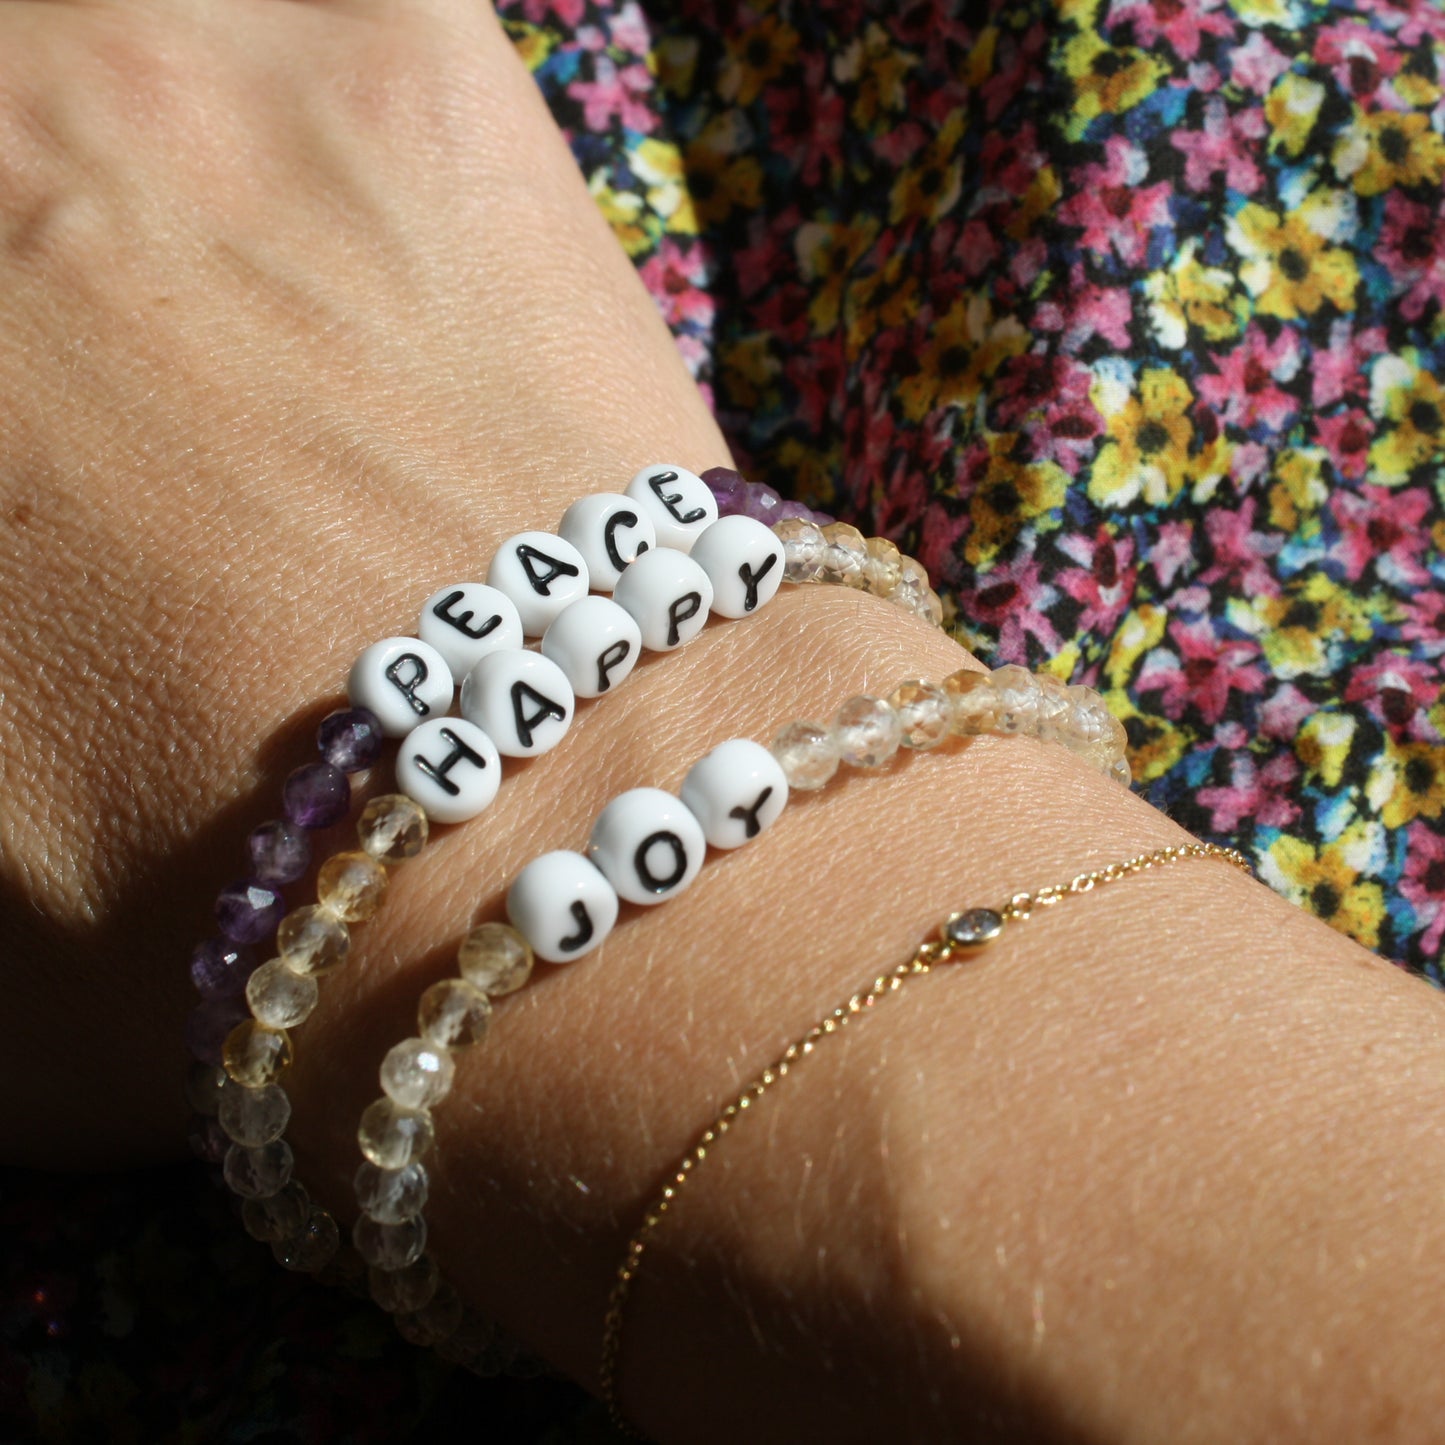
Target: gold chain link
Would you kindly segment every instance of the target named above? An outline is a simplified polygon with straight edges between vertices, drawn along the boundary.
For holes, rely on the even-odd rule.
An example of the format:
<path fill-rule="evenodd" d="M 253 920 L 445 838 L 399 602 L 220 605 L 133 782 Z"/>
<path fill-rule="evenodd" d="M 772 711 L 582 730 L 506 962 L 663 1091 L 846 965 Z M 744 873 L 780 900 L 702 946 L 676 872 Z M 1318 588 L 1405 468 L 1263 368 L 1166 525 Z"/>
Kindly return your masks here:
<path fill-rule="evenodd" d="M 974 909 L 947 918 L 911 957 L 836 1008 L 791 1045 L 726 1105 L 698 1138 L 646 1210 L 641 1224 L 629 1241 L 611 1290 L 604 1322 L 600 1367 L 600 1393 L 614 1425 L 632 1438 L 643 1438 L 622 1415 L 617 1398 L 617 1377 L 625 1307 L 643 1257 L 655 1233 L 711 1150 L 732 1127 L 826 1037 L 836 1034 L 886 996 L 900 991 L 908 980 L 939 965 L 972 958 L 998 937 L 1008 923 L 1027 920 L 1035 909 L 1042 909 L 1153 868 L 1193 858 L 1216 858 L 1249 873 L 1251 864 L 1239 851 L 1207 842 L 1165 847 L 1077 875 L 1067 883 L 1015 894 L 999 909 Z M 969 929 L 954 927 L 959 920 L 969 920 L 978 936 L 970 937 Z"/>

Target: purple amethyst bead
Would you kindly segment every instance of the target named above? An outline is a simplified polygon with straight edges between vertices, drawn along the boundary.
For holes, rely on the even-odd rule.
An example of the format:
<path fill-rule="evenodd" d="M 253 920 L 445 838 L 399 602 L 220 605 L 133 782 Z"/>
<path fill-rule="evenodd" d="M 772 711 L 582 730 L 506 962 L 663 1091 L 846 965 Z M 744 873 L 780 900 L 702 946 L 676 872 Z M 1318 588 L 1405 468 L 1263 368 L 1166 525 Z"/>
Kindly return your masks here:
<path fill-rule="evenodd" d="M 304 765 L 292 771 L 284 783 L 283 796 L 286 816 L 293 823 L 304 829 L 313 830 L 330 826 L 345 817 L 350 805 L 350 786 L 344 773 L 330 763 L 322 762 Z"/>
<path fill-rule="evenodd" d="M 813 511 L 805 505 L 792 499 L 783 499 L 770 519 L 774 523 L 787 519 L 799 519 L 812 522 L 814 515 Z"/>
<path fill-rule="evenodd" d="M 190 967 L 190 976 L 197 990 L 204 998 L 221 999 L 234 997 L 240 993 L 254 968 L 254 963 L 249 953 L 227 939 L 207 939 L 196 946 L 192 953 Z"/>
<path fill-rule="evenodd" d="M 279 891 L 270 885 L 253 880 L 243 880 L 224 887 L 217 897 L 214 911 L 221 932 L 229 939 L 237 943 L 258 943 L 275 932 L 285 912 L 285 902 Z"/>
<path fill-rule="evenodd" d="M 203 1063 L 219 1067 L 222 1062 L 222 1049 L 226 1038 L 235 1026 L 250 1016 L 246 1003 L 238 998 L 207 998 L 190 1011 L 184 1025 L 184 1041 L 192 1057 Z"/>
<path fill-rule="evenodd" d="M 380 722 L 374 713 L 362 706 L 336 711 L 328 715 L 318 727 L 317 741 L 323 760 L 346 774 L 372 767 L 379 759 L 383 750 L 384 738 Z"/>
<path fill-rule="evenodd" d="M 735 470 L 723 467 L 714 467 L 700 474 L 700 479 L 708 486 L 717 502 L 720 516 L 734 515 L 743 512 L 746 501 L 748 485 L 744 478 Z"/>
<path fill-rule="evenodd" d="M 779 519 L 781 508 L 783 504 L 781 496 L 773 488 L 761 483 L 750 483 L 744 514 L 769 526 Z"/>
<path fill-rule="evenodd" d="M 296 881 L 306 873 L 311 857 L 311 845 L 304 829 L 287 820 L 273 820 L 259 826 L 249 836 L 248 847 L 253 877 L 263 883 L 282 885 Z"/>

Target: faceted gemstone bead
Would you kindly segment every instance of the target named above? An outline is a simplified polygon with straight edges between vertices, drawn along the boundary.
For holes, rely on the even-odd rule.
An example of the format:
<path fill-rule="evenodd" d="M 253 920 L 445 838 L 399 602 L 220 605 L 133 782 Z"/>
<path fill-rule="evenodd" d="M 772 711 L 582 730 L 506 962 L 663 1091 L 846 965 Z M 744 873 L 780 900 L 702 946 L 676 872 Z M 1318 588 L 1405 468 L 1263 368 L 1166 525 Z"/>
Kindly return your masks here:
<path fill-rule="evenodd" d="M 248 837 L 248 849 L 253 877 L 264 883 L 278 885 L 294 882 L 304 876 L 310 864 L 311 844 L 304 830 L 288 820 L 274 820 L 258 826 Z"/>
<path fill-rule="evenodd" d="M 258 1089 L 249 1089 L 234 1085 L 220 1094 L 218 1119 L 229 1138 L 239 1144 L 256 1149 L 280 1138 L 291 1116 L 291 1106 L 286 1090 L 276 1085 L 268 1085 Z"/>
<path fill-rule="evenodd" d="M 896 545 L 890 540 L 880 537 L 870 537 L 865 540 L 865 553 L 864 574 L 868 590 L 876 596 L 887 597 L 899 582 L 902 557 Z"/>
<path fill-rule="evenodd" d="M 749 616 L 773 598 L 783 578 L 784 546 L 769 527 L 748 517 L 721 518 L 704 531 L 693 546 L 691 557 L 707 574 L 713 590 L 712 611 L 722 617 L 733 619 Z"/>
<path fill-rule="evenodd" d="M 1066 684 L 1048 672 L 1033 674 L 1039 693 L 1035 735 L 1045 742 L 1067 743 L 1071 733 L 1072 707 Z"/>
<path fill-rule="evenodd" d="M 446 662 L 454 679 L 459 679 L 487 653 L 503 648 L 521 648 L 524 644 L 522 621 L 516 606 L 504 593 L 483 583 L 461 582 L 440 589 L 424 602 L 418 626 L 418 637 L 436 649 Z"/>
<path fill-rule="evenodd" d="M 420 1035 L 435 1045 L 452 1049 L 466 1047 L 479 1042 L 485 1037 L 491 1020 L 492 1006 L 485 992 L 464 979 L 454 978 L 440 981 L 432 985 L 423 993 L 418 1006 L 418 1030 Z"/>
<path fill-rule="evenodd" d="M 532 651 L 509 650 L 492 653 L 482 658 L 463 680 L 460 698 L 460 716 L 486 733 L 502 757 L 531 757 L 547 752 L 561 741 L 572 724 L 575 711 L 575 694 L 562 669 L 550 659 Z M 658 554 L 656 549 L 645 554 L 623 574 L 625 582 L 645 560 Z"/>
<path fill-rule="evenodd" d="M 309 1215 L 300 1229 L 295 1233 L 272 1243 L 272 1255 L 282 1267 L 294 1272 L 316 1274 L 326 1267 L 335 1257 L 340 1242 L 338 1229 L 332 1216 L 320 1206 L 312 1204 Z"/>
<path fill-rule="evenodd" d="M 186 1133 L 187 1145 L 194 1156 L 206 1164 L 220 1164 L 231 1146 L 231 1141 L 214 1117 L 193 1116 L 188 1122 Z"/>
<path fill-rule="evenodd" d="M 746 504 L 748 484 L 741 474 L 731 468 L 713 467 L 699 474 L 711 491 L 717 504 L 719 516 L 741 514 Z"/>
<path fill-rule="evenodd" d="M 871 770 L 883 767 L 892 759 L 901 743 L 902 727 L 898 715 L 886 700 L 864 695 L 849 700 L 836 712 L 830 731 L 831 740 L 840 760 L 860 769 Z"/>
<path fill-rule="evenodd" d="M 301 829 L 316 830 L 331 826 L 345 816 L 350 807 L 350 784 L 341 770 L 326 762 L 317 762 L 298 767 L 289 774 L 283 787 L 283 800 L 287 818 Z"/>
<path fill-rule="evenodd" d="M 1109 776 L 1115 781 L 1127 788 L 1132 785 L 1132 770 L 1126 758 L 1119 758 L 1111 766 L 1109 770 Z"/>
<path fill-rule="evenodd" d="M 861 589 L 866 586 L 865 565 L 868 559 L 864 535 L 855 526 L 837 521 L 823 529 L 825 548 L 823 563 L 823 577 L 827 581 Z"/>
<path fill-rule="evenodd" d="M 925 587 L 916 594 L 909 595 L 908 604 L 910 610 L 934 627 L 942 627 L 944 618 L 944 610 L 941 598 L 931 587 Z"/>
<path fill-rule="evenodd" d="M 416 802 L 402 794 L 387 794 L 371 799 L 364 808 L 357 824 L 358 838 L 364 851 L 373 858 L 386 863 L 398 863 L 416 857 L 424 848 L 428 840 L 429 830 L 425 812 Z"/>
<path fill-rule="evenodd" d="M 288 1029 L 303 1023 L 310 1015 L 318 1002 L 319 988 L 314 976 L 295 973 L 282 958 L 276 958 L 262 965 L 252 975 L 246 986 L 246 998 L 255 1019 L 275 1029 Z"/>
<path fill-rule="evenodd" d="M 649 906 L 662 903 L 688 888 L 697 876 L 706 855 L 707 844 L 700 823 L 678 797 L 661 789 L 646 787 L 627 790 L 613 799 L 594 822 L 586 853 L 622 899 Z"/>
<path fill-rule="evenodd" d="M 322 867 L 317 882 L 317 896 L 321 905 L 345 923 L 364 922 L 374 915 L 382 903 L 387 883 L 387 874 L 384 866 L 365 852 L 351 851 L 334 854 Z"/>
<path fill-rule="evenodd" d="M 348 774 L 366 770 L 380 760 L 384 744 L 384 735 L 380 721 L 370 710 L 361 706 L 336 710 L 324 718 L 318 728 L 317 743 L 323 761 Z"/>
<path fill-rule="evenodd" d="M 775 737 L 770 749 L 782 768 L 790 788 L 799 791 L 815 791 L 824 787 L 837 772 L 839 757 L 829 729 L 810 722 L 795 722 L 784 727 Z"/>
<path fill-rule="evenodd" d="M 278 927 L 276 943 L 280 959 L 295 973 L 306 975 L 320 975 L 329 972 L 344 963 L 349 953 L 350 934 L 346 924 L 327 909 L 314 905 L 306 905 L 287 914 Z"/>
<path fill-rule="evenodd" d="M 217 938 L 203 941 L 193 949 L 190 965 L 190 976 L 198 992 L 205 998 L 236 997 L 244 988 L 245 982 L 254 966 L 253 955 L 229 940 Z"/>
<path fill-rule="evenodd" d="M 822 573 L 827 544 L 822 529 L 810 520 L 789 518 L 776 523 L 773 530 L 784 546 L 784 578 L 791 583 L 811 582 L 818 579 Z"/>
<path fill-rule="evenodd" d="M 814 515 L 811 509 L 804 504 L 793 499 L 784 498 L 777 509 L 773 526 L 782 521 L 794 519 L 812 520 Z"/>
<path fill-rule="evenodd" d="M 398 1313 L 395 1318 L 398 1333 L 410 1343 L 422 1348 L 434 1348 L 450 1337 L 462 1323 L 465 1312 L 462 1301 L 445 1281 L 441 1281 L 432 1299 L 420 1310 Z"/>
<path fill-rule="evenodd" d="M 742 514 L 751 519 L 770 526 L 781 517 L 782 498 L 778 492 L 767 484 L 754 482 L 749 484 Z"/>
<path fill-rule="evenodd" d="M 714 600 L 713 585 L 706 571 L 685 552 L 661 545 L 642 555 L 624 572 L 614 592 L 614 599 L 636 620 L 644 647 L 653 651 L 670 651 L 687 643 L 703 629 Z"/>
<path fill-rule="evenodd" d="M 359 1165 L 353 1179 L 358 1206 L 368 1215 L 381 1224 L 394 1224 L 421 1213 L 425 1208 L 429 1192 L 428 1174 L 423 1164 L 415 1162 L 396 1170 L 380 1169 L 368 1160 Z"/>
<path fill-rule="evenodd" d="M 290 1065 L 293 1055 L 289 1035 L 283 1030 L 275 1029 L 248 1018 L 236 1026 L 227 1037 L 223 1050 L 223 1065 L 230 1080 L 244 1087 L 259 1088 L 276 1081 Z"/>
<path fill-rule="evenodd" d="M 684 468 L 670 464 L 658 464 L 643 468 L 632 479 L 625 490 L 627 496 L 641 505 L 654 525 L 658 548 L 668 548 L 688 553 L 702 530 L 719 518 L 718 505 L 712 491 L 703 479 Z"/>
<path fill-rule="evenodd" d="M 918 680 L 902 683 L 888 699 L 900 721 L 902 746 L 917 750 L 931 749 L 942 743 L 949 734 L 951 708 L 949 695 L 941 685 Z"/>
<path fill-rule="evenodd" d="M 420 1038 L 411 1038 L 394 1045 L 384 1059 L 380 1072 L 381 1085 L 385 1094 L 402 1107 L 413 1109 L 427 1109 L 448 1095 L 454 1079 L 455 1067 L 449 1051 Z"/>
<path fill-rule="evenodd" d="M 580 552 L 588 568 L 590 584 L 595 591 L 611 592 L 625 569 L 637 556 L 657 545 L 656 531 L 647 513 L 632 499 L 618 493 L 598 493 L 580 498 L 567 509 L 558 528 L 559 534 Z"/>
<path fill-rule="evenodd" d="M 543 531 L 527 531 L 508 538 L 499 546 L 489 566 L 486 581 L 488 586 L 504 594 L 516 607 L 525 637 L 539 638 L 565 606 L 589 592 L 589 578 L 586 562 L 579 550 L 559 536 Z"/>
<path fill-rule="evenodd" d="M 1067 692 L 1070 708 L 1066 734 L 1061 739 L 1073 750 L 1103 766 L 1112 749 L 1113 735 L 1110 725 L 1115 721 L 1101 697 L 1090 688 L 1082 686 L 1069 686 Z"/>
<path fill-rule="evenodd" d="M 389 1271 L 371 1268 L 368 1278 L 372 1298 L 379 1307 L 391 1314 L 415 1311 L 424 1307 L 434 1295 L 439 1281 L 437 1266 L 430 1256 L 424 1254 L 415 1261 L 401 1270 Z"/>
<path fill-rule="evenodd" d="M 262 1146 L 253 1148 L 233 1143 L 223 1162 L 223 1175 L 229 1188 L 243 1198 L 264 1198 L 275 1194 L 289 1182 L 293 1166 L 292 1150 L 283 1139 L 276 1139 Z"/>
<path fill-rule="evenodd" d="M 273 934 L 285 910 L 284 900 L 277 889 L 255 880 L 244 880 L 227 886 L 217 896 L 214 911 L 219 928 L 226 938 L 236 943 L 247 944 L 259 942 Z"/>
<path fill-rule="evenodd" d="M 246 1200 L 242 1207 L 242 1220 L 247 1233 L 259 1242 L 270 1243 L 296 1234 L 305 1226 L 313 1205 L 306 1190 L 298 1181 L 292 1180 L 272 1196 L 262 1199 Z"/>
<path fill-rule="evenodd" d="M 714 748 L 689 769 L 679 794 L 683 802 L 699 821 L 709 845 L 727 850 L 738 847 L 770 828 L 785 807 L 788 795 L 787 779 L 777 759 L 758 743 L 745 739 L 730 739 Z"/>
<path fill-rule="evenodd" d="M 222 1069 L 215 1065 L 195 1061 L 188 1067 L 185 1088 L 187 1102 L 194 1113 L 213 1118 L 218 1112 L 221 1093 L 228 1085 L 227 1077 Z"/>
<path fill-rule="evenodd" d="M 364 1156 L 378 1168 L 390 1170 L 402 1169 L 419 1159 L 432 1147 L 435 1135 L 432 1117 L 427 1110 L 406 1108 L 384 1096 L 370 1104 L 362 1115 L 358 1128 L 358 1142 Z"/>
<path fill-rule="evenodd" d="M 973 908 L 950 918 L 944 929 L 946 940 L 953 945 L 961 947 L 975 947 L 992 940 L 1000 934 L 1004 926 L 1004 919 L 997 911 L 985 908 Z"/>
<path fill-rule="evenodd" d="M 533 967 L 532 951 L 525 938 L 516 928 L 500 922 L 487 922 L 473 928 L 459 949 L 458 962 L 462 976 L 493 998 L 513 993 L 527 982 Z"/>
<path fill-rule="evenodd" d="M 440 652 L 418 638 L 398 636 L 384 639 L 363 650 L 348 674 L 348 695 L 354 707 L 364 707 L 377 716 L 385 736 L 398 739 L 432 715 L 444 715 L 449 711 L 454 691 L 453 676 Z"/>
<path fill-rule="evenodd" d="M 957 736 L 976 736 L 996 731 L 1001 703 L 990 674 L 970 669 L 961 669 L 943 680 L 942 686 L 950 698 L 951 710 L 950 730 Z"/>
<path fill-rule="evenodd" d="M 393 1223 L 381 1223 L 366 1213 L 358 1217 L 352 1232 L 353 1245 L 367 1265 L 386 1271 L 401 1271 L 421 1257 L 425 1248 L 427 1233 L 425 1218 L 419 1214 Z"/>
<path fill-rule="evenodd" d="M 619 909 L 618 895 L 613 885 L 594 862 L 571 850 L 554 850 L 530 860 L 509 886 L 506 903 L 509 920 L 527 941 L 531 952 L 551 963 L 567 963 L 599 947 L 615 925 Z"/>
<path fill-rule="evenodd" d="M 248 1011 L 243 996 L 204 1000 L 188 1014 L 184 1027 L 184 1040 L 188 1051 L 193 1058 L 205 1064 L 221 1065 L 225 1041 L 236 1026 L 248 1018 Z"/>
<path fill-rule="evenodd" d="M 1010 664 L 993 670 L 989 677 L 999 699 L 999 714 L 995 728 L 999 733 L 1029 735 L 1037 733 L 1043 694 L 1035 675 L 1022 666 Z"/>

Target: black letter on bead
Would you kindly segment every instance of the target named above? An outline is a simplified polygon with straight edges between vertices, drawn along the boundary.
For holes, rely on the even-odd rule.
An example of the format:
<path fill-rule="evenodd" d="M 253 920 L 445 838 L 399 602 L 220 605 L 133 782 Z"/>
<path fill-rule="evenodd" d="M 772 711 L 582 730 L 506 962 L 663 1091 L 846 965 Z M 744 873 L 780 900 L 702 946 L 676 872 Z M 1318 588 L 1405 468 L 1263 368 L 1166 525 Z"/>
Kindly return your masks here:
<path fill-rule="evenodd" d="M 770 785 L 762 791 L 751 807 L 737 806 L 732 808 L 729 813 L 730 818 L 738 819 L 744 822 L 746 839 L 753 839 L 761 830 L 761 826 L 757 820 L 758 813 L 770 797 L 774 788 Z"/>
<path fill-rule="evenodd" d="M 580 900 L 574 900 L 570 906 L 570 911 L 578 929 L 575 933 L 559 940 L 558 945 L 559 950 L 571 952 L 584 947 L 593 937 L 595 928 L 585 904 Z"/>
<path fill-rule="evenodd" d="M 515 729 L 521 746 L 531 748 L 534 730 L 548 717 L 564 720 L 568 717 L 566 708 L 540 693 L 523 681 L 513 682 L 511 690 Z M 536 710 L 529 715 L 524 712 L 524 698 L 529 699 L 537 705 Z"/>
<path fill-rule="evenodd" d="M 679 837 L 671 831 L 661 830 L 650 834 L 637 848 L 634 857 L 634 865 L 638 878 L 645 888 L 655 893 L 663 893 L 680 882 L 686 872 L 687 864 L 685 849 Z M 667 844 L 672 851 L 674 864 L 672 873 L 665 877 L 660 877 L 652 872 L 647 861 L 648 852 L 654 844 Z"/>
<path fill-rule="evenodd" d="M 625 661 L 632 649 L 630 641 L 624 638 L 616 641 L 601 653 L 597 658 L 598 672 L 598 694 L 608 691 L 610 684 L 609 672 Z"/>
<path fill-rule="evenodd" d="M 416 766 L 435 781 L 444 791 L 454 796 L 461 791 L 446 775 L 459 762 L 465 760 L 482 769 L 487 766 L 487 760 L 460 739 L 448 728 L 442 728 L 440 734 L 451 746 L 451 751 L 440 764 L 434 764 L 427 758 L 417 755 Z"/>
<path fill-rule="evenodd" d="M 674 600 L 669 607 L 669 626 L 667 644 L 671 648 L 678 645 L 680 637 L 680 624 L 695 616 L 701 607 L 702 601 L 701 594 L 695 591 L 691 591 Z"/>
<path fill-rule="evenodd" d="M 620 509 L 610 517 L 604 527 L 604 545 L 607 557 L 614 568 L 621 573 L 629 564 L 629 559 L 624 559 L 620 554 L 616 544 L 615 531 L 619 526 L 636 527 L 640 521 L 637 513 Z M 649 549 L 646 540 L 640 540 L 635 552 L 633 560 Z"/>
<path fill-rule="evenodd" d="M 450 609 L 465 596 L 464 591 L 459 589 L 450 593 L 432 608 L 433 614 L 472 640 L 481 640 L 502 623 L 501 614 L 493 614 L 478 628 L 474 629 L 470 626 L 474 614 L 470 609 L 457 616 L 452 614 Z"/>
<path fill-rule="evenodd" d="M 770 552 L 763 564 L 754 572 L 745 561 L 738 567 L 738 575 L 745 585 L 746 591 L 744 606 L 745 612 L 751 612 L 758 605 L 758 584 L 769 572 L 778 561 L 778 552 Z"/>
<path fill-rule="evenodd" d="M 668 494 L 662 490 L 667 483 L 678 480 L 678 473 L 674 471 L 664 471 L 648 477 L 648 484 L 661 503 L 679 524 L 685 525 L 703 520 L 707 515 L 705 510 L 699 507 L 684 513 L 678 510 L 678 504 L 684 501 L 683 494 L 679 492 Z"/>
<path fill-rule="evenodd" d="M 559 576 L 580 575 L 579 568 L 564 560 L 552 557 L 523 542 L 516 547 L 516 554 L 534 591 L 543 596 L 550 596 L 550 585 Z M 538 563 L 546 564 L 546 571 L 539 568 Z"/>
<path fill-rule="evenodd" d="M 415 690 L 427 679 L 429 670 L 422 657 L 411 653 L 405 653 L 399 656 L 384 669 L 384 676 L 400 691 L 418 716 L 427 717 L 431 711 L 430 706 L 415 695 Z M 410 676 L 404 679 L 402 675 L 403 666 L 408 663 L 413 664 Z"/>

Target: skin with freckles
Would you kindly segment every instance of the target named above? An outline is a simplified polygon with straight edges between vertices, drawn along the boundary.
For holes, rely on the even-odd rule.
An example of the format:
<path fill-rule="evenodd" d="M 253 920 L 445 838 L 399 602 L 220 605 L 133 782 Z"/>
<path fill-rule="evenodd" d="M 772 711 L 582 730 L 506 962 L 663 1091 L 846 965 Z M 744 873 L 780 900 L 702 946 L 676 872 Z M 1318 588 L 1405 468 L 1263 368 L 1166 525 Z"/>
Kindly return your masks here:
<path fill-rule="evenodd" d="M 412 627 L 419 604 L 447 579 L 479 576 L 497 543 L 659 459 L 698 469 L 726 461 L 725 445 L 491 14 L 463 3 L 154 4 L 0 5 L 0 932 L 6 1159 L 78 1167 L 167 1157 L 180 1140 L 184 956 L 249 827 L 265 818 L 363 645 Z M 814 1055 L 717 1149 L 649 1253 L 623 1339 L 622 1401 L 662 1440 L 1428 1441 L 1445 1400 L 1430 1358 L 1445 1147 L 1415 1102 L 1445 1080 L 1445 1021 L 1436 997 L 1221 864 L 1192 862 L 1124 881 L 1018 924 L 980 958 L 920 978 Z M 830 1008 L 904 957 L 945 914 L 1183 839 L 1175 825 L 1059 749 L 988 737 L 847 780 L 791 807 L 764 840 L 710 862 L 685 899 L 628 914 L 604 948 L 507 999 L 439 1114 L 430 1216 L 437 1256 L 462 1290 L 591 1383 L 610 1278 L 646 1200 L 726 1099 Z M 446 831 L 407 868 L 297 1038 L 292 1129 L 301 1179 L 348 1220 L 356 1117 L 377 1092 L 375 1069 L 472 922 L 498 916 L 506 881 L 539 850 L 579 846 L 605 801 L 629 786 L 673 787 L 707 748 L 970 662 L 951 640 L 871 597 L 821 588 L 785 591 L 755 619 L 712 626 L 680 653 L 647 661 L 550 756 L 514 768 L 486 821 Z"/>

